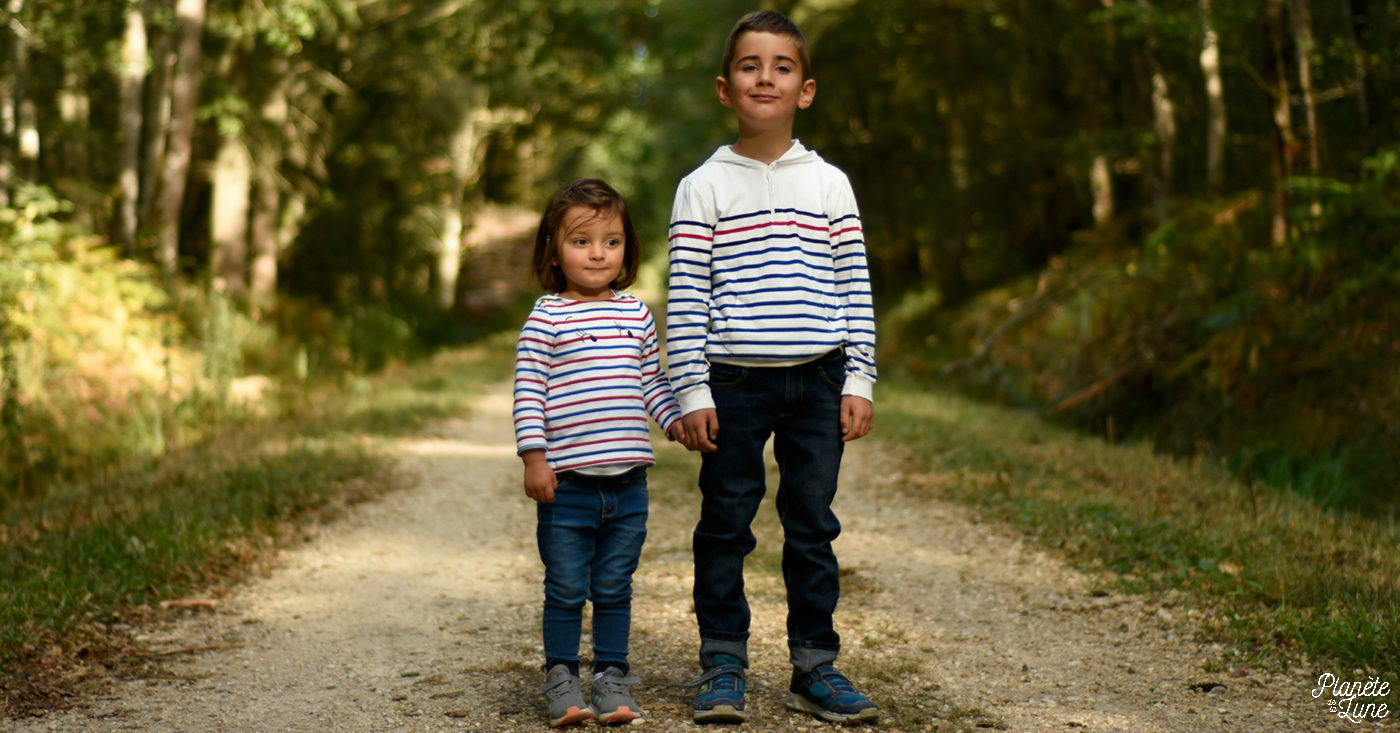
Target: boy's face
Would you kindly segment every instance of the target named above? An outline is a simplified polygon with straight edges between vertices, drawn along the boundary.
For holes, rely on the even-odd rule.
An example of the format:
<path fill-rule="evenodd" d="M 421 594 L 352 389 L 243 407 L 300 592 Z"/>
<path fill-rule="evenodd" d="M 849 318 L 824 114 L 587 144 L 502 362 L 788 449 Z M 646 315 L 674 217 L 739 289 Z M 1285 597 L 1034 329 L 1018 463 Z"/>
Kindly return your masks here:
<path fill-rule="evenodd" d="M 734 58 L 728 70 L 728 78 L 721 76 L 716 79 L 716 87 L 721 103 L 734 109 L 744 130 L 754 134 L 786 125 L 789 129 L 797 109 L 805 109 L 812 103 L 816 88 L 815 79 L 804 80 L 796 42 L 790 37 L 766 32 L 752 31 L 741 36 L 735 44 Z"/>

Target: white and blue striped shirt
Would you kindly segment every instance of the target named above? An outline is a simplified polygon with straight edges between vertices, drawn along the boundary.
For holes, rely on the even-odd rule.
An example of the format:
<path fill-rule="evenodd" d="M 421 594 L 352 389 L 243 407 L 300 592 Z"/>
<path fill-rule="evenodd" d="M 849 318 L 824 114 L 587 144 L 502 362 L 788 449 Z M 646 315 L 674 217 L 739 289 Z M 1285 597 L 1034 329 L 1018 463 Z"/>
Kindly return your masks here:
<path fill-rule="evenodd" d="M 724 145 L 701 166 L 681 181 L 675 198 L 669 232 L 670 267 L 667 324 L 667 350 L 671 382 L 683 414 L 714 406 L 708 386 L 709 361 L 750 366 L 787 366 L 803 363 L 840 347 L 846 351 L 847 377 L 843 392 L 871 399 L 876 373 L 874 357 L 875 323 L 861 222 L 854 196 L 845 174 L 794 140 L 790 150 L 770 165 L 734 153 Z"/>

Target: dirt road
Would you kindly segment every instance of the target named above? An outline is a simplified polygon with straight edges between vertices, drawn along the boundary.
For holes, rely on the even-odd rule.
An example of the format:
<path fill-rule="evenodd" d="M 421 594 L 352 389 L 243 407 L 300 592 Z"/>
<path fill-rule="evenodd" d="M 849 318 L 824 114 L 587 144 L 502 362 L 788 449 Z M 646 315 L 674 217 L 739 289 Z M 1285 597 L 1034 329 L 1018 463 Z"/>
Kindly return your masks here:
<path fill-rule="evenodd" d="M 309 543 L 286 552 L 274 572 L 239 589 L 211 610 L 192 608 L 184 621 L 146 632 L 144 642 L 165 661 L 159 673 L 117 681 L 107 694 L 37 718 L 4 722 L 18 731 L 544 731 L 540 694 L 540 569 L 533 538 L 534 507 L 520 489 L 505 387 L 497 386 L 468 415 L 392 445 L 399 469 L 417 478 L 417 487 L 356 508 Z M 1089 580 L 995 525 L 981 524 L 959 506 L 897 490 L 902 478 L 890 472 L 877 439 L 865 439 L 849 451 L 837 508 L 846 529 L 838 542 L 845 591 L 837 619 L 845 644 L 842 665 L 889 714 L 878 730 L 1295 731 L 1366 729 L 1335 717 L 1308 692 L 1319 671 L 1234 676 L 1218 664 L 1220 649 L 1192 640 L 1193 609 L 1170 599 L 1095 594 Z M 634 726 L 655 731 L 700 730 L 689 719 L 689 680 L 698 673 L 691 611 L 689 539 L 697 502 L 654 500 L 648 548 L 635 583 L 634 664 L 643 681 L 634 691 L 648 715 Z M 747 731 L 815 731 L 833 728 L 781 708 L 787 678 L 781 583 L 769 573 L 749 573 L 755 617 Z M 663 446 L 660 461 L 694 461 L 678 447 Z M 656 486 L 653 495 L 685 498 L 683 486 Z M 772 533 L 760 537 L 760 552 L 777 552 Z"/>

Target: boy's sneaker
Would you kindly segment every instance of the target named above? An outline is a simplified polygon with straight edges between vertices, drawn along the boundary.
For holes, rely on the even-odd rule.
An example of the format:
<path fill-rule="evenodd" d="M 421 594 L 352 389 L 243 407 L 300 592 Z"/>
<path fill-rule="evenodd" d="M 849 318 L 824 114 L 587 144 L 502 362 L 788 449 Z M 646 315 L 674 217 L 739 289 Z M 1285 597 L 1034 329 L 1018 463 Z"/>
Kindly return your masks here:
<path fill-rule="evenodd" d="M 593 717 L 593 712 L 584 701 L 579 677 L 563 664 L 558 664 L 548 670 L 543 690 L 547 702 L 550 727 L 557 727 L 582 722 Z"/>
<path fill-rule="evenodd" d="M 739 658 L 726 654 L 717 654 L 714 660 L 715 664 L 690 685 L 700 688 L 694 704 L 694 720 L 699 723 L 740 723 L 746 720 L 744 695 L 745 691 L 745 671 Z"/>
<path fill-rule="evenodd" d="M 590 693 L 593 710 L 599 721 L 605 725 L 623 724 L 639 718 L 642 712 L 632 697 L 629 686 L 638 682 L 638 678 L 631 676 L 624 676 L 620 670 L 614 667 L 608 667 L 593 676 Z"/>
<path fill-rule="evenodd" d="M 805 674 L 794 673 L 785 705 L 793 710 L 809 713 L 829 722 L 851 723 L 874 722 L 880 717 L 878 707 L 864 695 L 860 693 L 846 677 L 832 666 L 825 665 Z"/>

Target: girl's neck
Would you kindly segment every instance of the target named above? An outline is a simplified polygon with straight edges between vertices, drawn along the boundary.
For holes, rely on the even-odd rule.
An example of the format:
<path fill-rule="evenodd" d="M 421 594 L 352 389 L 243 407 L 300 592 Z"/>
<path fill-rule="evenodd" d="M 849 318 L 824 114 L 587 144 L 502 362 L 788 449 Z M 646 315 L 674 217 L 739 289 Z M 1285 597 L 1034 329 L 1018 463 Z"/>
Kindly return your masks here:
<path fill-rule="evenodd" d="M 591 302 L 608 300 L 614 298 L 614 291 L 610 287 L 597 292 L 585 292 L 573 287 L 570 287 L 558 293 L 559 297 L 571 300 L 585 302 Z"/>

